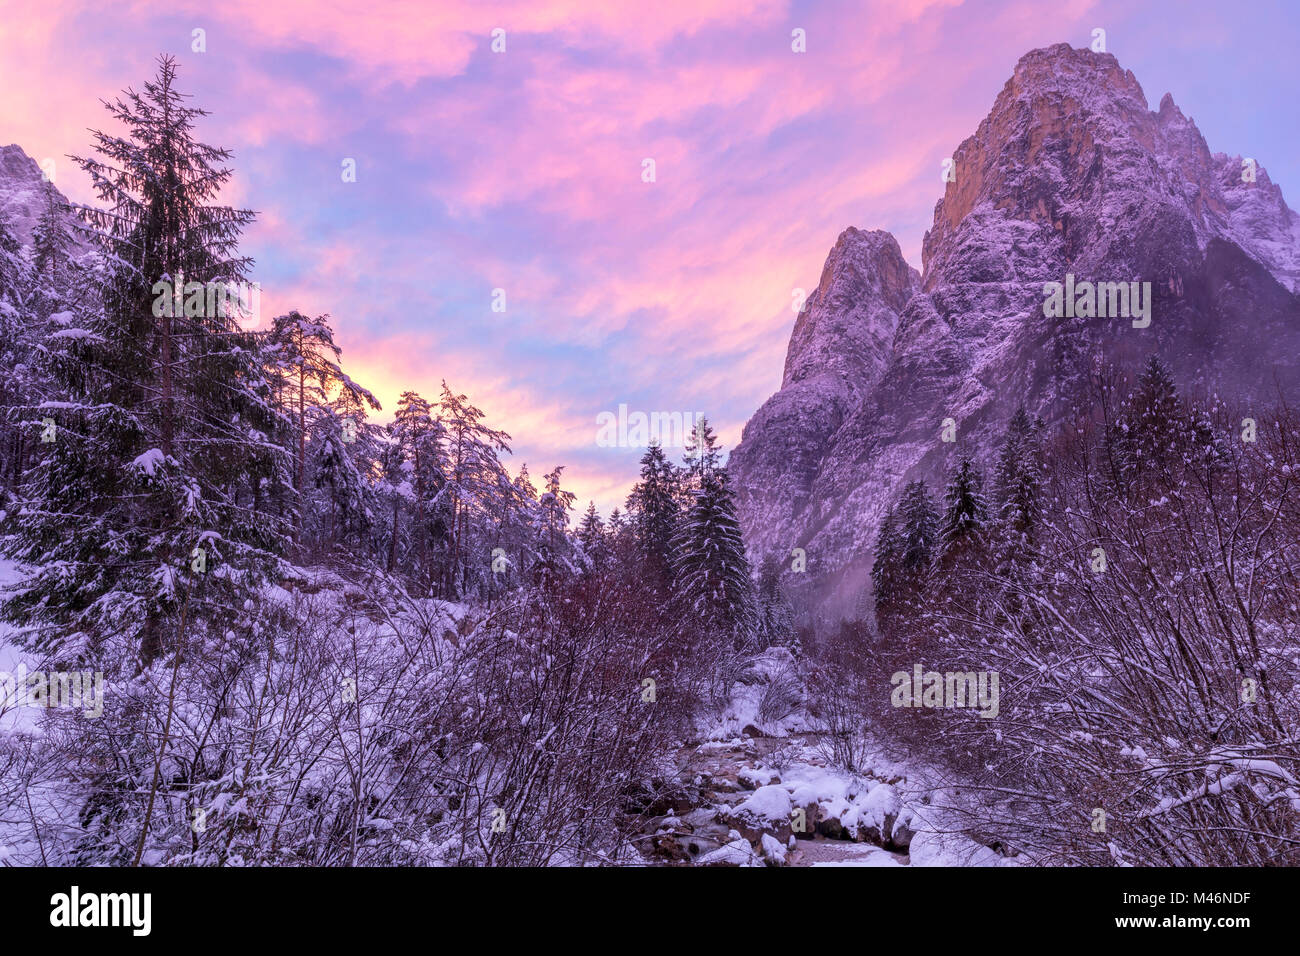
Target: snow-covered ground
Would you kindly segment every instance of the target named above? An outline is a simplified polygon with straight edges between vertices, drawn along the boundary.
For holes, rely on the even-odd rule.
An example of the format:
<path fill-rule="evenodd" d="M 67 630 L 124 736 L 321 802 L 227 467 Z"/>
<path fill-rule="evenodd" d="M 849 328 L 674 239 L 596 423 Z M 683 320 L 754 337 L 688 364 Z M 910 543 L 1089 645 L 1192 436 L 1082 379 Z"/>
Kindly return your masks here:
<path fill-rule="evenodd" d="M 46 861 L 43 845 L 44 836 L 57 829 L 78 827 L 76 805 L 66 798 L 66 787 L 33 762 L 28 744 L 42 733 L 40 722 L 41 708 L 14 705 L 10 702 L 0 702 L 0 770 L 6 778 L 1 783 L 6 793 L 21 794 L 22 799 L 9 805 L 6 813 L 0 815 L 0 865 L 39 865 Z M 43 669 L 40 660 L 17 647 L 13 640 L 16 627 L 0 622 L 0 678 L 14 675 L 23 664 L 29 672 Z M 0 592 L 21 578 L 21 571 L 11 560 L 0 558 Z"/>
<path fill-rule="evenodd" d="M 647 863 L 758 866 L 1002 866 L 1016 863 L 952 830 L 940 805 L 946 797 L 921 768 L 888 756 L 882 747 L 866 746 L 857 773 L 834 767 L 826 736 L 804 707 L 796 662 L 788 649 L 772 648 L 757 657 L 736 682 L 726 703 L 701 721 L 697 740 L 674 756 L 673 778 L 689 796 L 674 802 L 665 815 L 647 818 L 642 853 Z M 37 834 L 78 828 L 76 806 L 60 796 L 59 780 L 20 761 L 9 766 L 32 776 L 17 818 L 0 820 L 0 863 L 41 863 L 42 846 L 33 836 L 33 818 Z M 10 707 L 0 714 L 0 747 L 6 753 L 21 752 L 24 739 L 39 739 L 42 732 L 39 708 Z M 0 671 L 13 674 L 22 663 L 31 671 L 42 669 L 39 661 L 13 644 L 14 628 L 0 623 Z M 453 633 L 465 609 L 437 602 L 426 611 L 441 628 Z M 11 561 L 0 561 L 0 588 L 11 586 L 21 574 Z M 312 585 L 343 594 L 348 590 L 343 581 L 315 580 Z"/>
<path fill-rule="evenodd" d="M 1019 859 L 1008 858 L 958 832 L 945 807 L 951 796 L 925 768 L 889 757 L 881 747 L 867 745 L 857 773 L 834 767 L 828 740 L 801 704 L 779 720 L 764 722 L 762 702 L 769 688 L 791 672 L 793 659 L 786 649 L 772 648 L 759 657 L 721 710 L 702 725 L 702 741 L 681 751 L 678 776 L 689 796 L 684 804 L 648 821 L 650 860 L 695 865 L 890 866 L 1017 866 Z"/>
<path fill-rule="evenodd" d="M 0 675 L 14 675 L 22 664 L 29 671 L 40 670 L 39 662 L 31 655 L 22 651 L 12 640 L 16 629 L 10 624 L 0 621 Z M 0 690 L 0 733 L 13 732 L 35 732 L 39 710 L 33 708 L 13 705 L 12 700 L 6 700 Z M 0 595 L 21 578 L 21 571 L 11 559 L 0 557 Z"/>

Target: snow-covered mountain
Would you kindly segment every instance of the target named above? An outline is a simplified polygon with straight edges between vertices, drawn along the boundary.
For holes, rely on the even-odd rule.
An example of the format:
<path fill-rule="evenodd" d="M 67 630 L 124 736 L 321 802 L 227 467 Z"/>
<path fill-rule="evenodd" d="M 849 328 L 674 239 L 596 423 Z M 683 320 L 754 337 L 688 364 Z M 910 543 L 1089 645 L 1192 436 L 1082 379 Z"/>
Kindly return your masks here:
<path fill-rule="evenodd" d="M 0 220 L 19 243 L 31 249 L 35 232 L 47 206 L 47 189 L 52 189 L 55 203 L 63 207 L 65 219 L 69 225 L 70 249 L 73 258 L 88 264 L 85 258 L 92 250 L 82 231 L 82 225 L 78 216 L 70 207 L 68 199 L 58 188 L 56 182 L 47 181 L 39 164 L 17 144 L 0 146 Z M 62 160 L 60 166 L 70 166 L 70 160 Z"/>
<path fill-rule="evenodd" d="M 45 208 L 44 182 L 41 167 L 19 145 L 0 146 L 0 220 L 7 222 L 11 231 L 20 242 L 28 245 L 32 239 L 32 234 Z"/>
<path fill-rule="evenodd" d="M 810 597 L 832 613 L 851 613 L 869 586 L 870 553 L 880 518 L 907 479 L 939 479 L 956 454 L 988 460 L 1013 410 L 1022 404 L 1052 425 L 1069 415 L 1090 372 L 1103 361 L 1134 366 L 1158 354 L 1183 387 L 1264 399 L 1300 384 L 1300 221 L 1258 161 L 1211 152 L 1199 131 L 1166 94 L 1152 112 L 1136 78 L 1111 56 L 1059 45 L 1026 53 L 977 131 L 953 153 L 955 181 L 948 182 L 923 243 L 921 275 L 908 266 L 891 234 L 847 228 L 830 251 L 820 282 L 791 335 L 781 389 L 754 414 L 731 458 L 742 522 L 752 556 L 806 549 Z M 1044 284 L 1067 282 L 1067 273 L 1078 282 L 1151 283 L 1150 325 L 1114 317 L 1046 317 Z M 956 442 L 940 440 L 946 418 L 956 422 Z"/>

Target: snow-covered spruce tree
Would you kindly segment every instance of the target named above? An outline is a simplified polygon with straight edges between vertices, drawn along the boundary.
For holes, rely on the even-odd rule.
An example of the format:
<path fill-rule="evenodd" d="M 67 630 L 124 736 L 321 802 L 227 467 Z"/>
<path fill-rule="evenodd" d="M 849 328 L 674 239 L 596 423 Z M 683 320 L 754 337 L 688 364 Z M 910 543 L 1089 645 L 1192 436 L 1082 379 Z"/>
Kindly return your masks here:
<path fill-rule="evenodd" d="M 1096 408 L 1096 419 L 1101 438 L 1100 450 L 1101 458 L 1099 476 L 1103 493 L 1117 500 L 1127 501 L 1133 491 L 1128 467 L 1131 456 L 1129 450 L 1131 439 L 1126 418 L 1125 380 L 1122 368 L 1098 360 L 1088 383 L 1088 390 L 1080 404 L 1081 408 Z"/>
<path fill-rule="evenodd" d="M 106 671 L 135 657 L 145 664 L 175 647 L 181 614 L 215 633 L 240 624 L 245 596 L 280 571 L 288 528 L 262 505 L 288 479 L 286 455 L 270 441 L 276 423 L 270 390 L 257 361 L 255 340 L 212 295 L 219 285 L 244 279 L 251 262 L 237 252 L 238 237 L 254 213 L 214 203 L 230 176 L 229 151 L 197 142 L 192 125 L 205 112 L 187 105 L 175 86 L 175 61 L 163 56 L 155 79 L 105 106 L 126 134 L 93 133 L 97 157 L 78 160 L 106 208 L 80 208 L 102 258 L 98 303 L 49 337 L 47 362 L 66 400 L 32 410 L 55 420 L 57 432 L 26 476 L 12 552 L 35 570 L 2 606 L 5 618 L 34 626 L 28 640 L 66 660 L 90 656 Z M 110 636 L 114 642 L 104 655 L 91 651 Z"/>
<path fill-rule="evenodd" d="M 492 584 L 494 592 L 515 587 L 531 579 L 538 556 L 538 544 L 535 530 L 539 521 L 540 500 L 526 463 L 522 463 L 518 473 L 509 483 L 502 482 L 494 507 L 496 533 L 493 542 L 493 549 L 500 547 L 506 556 L 506 567 L 504 571 L 492 570 Z"/>
<path fill-rule="evenodd" d="M 635 564 L 636 544 L 632 527 L 623 511 L 616 506 L 611 512 L 607 525 L 607 538 L 611 568 L 616 572 L 624 572 Z"/>
<path fill-rule="evenodd" d="M 893 565 L 889 604 L 882 615 L 878 614 L 878 624 L 891 631 L 891 637 L 899 647 L 919 648 L 922 643 L 919 634 L 919 620 L 928 609 L 924 596 L 931 581 L 939 546 L 940 517 L 925 482 L 919 480 L 908 483 L 899 499 L 893 532 L 893 555 L 887 558 Z"/>
<path fill-rule="evenodd" d="M 353 563 L 381 566 L 386 553 L 382 541 L 387 523 L 387 501 L 381 498 L 387 427 L 365 421 L 373 399 L 369 392 L 356 386 L 344 372 L 343 384 L 320 414 L 320 423 L 308 448 L 313 490 L 308 513 L 313 519 L 308 531 L 326 552 L 332 549 L 341 557 Z"/>
<path fill-rule="evenodd" d="M 448 467 L 444 445 L 445 430 L 428 401 L 414 391 L 405 391 L 400 398 L 391 432 L 400 449 L 402 479 L 399 483 L 400 497 L 409 507 L 411 555 L 406 568 L 422 593 L 428 593 L 444 580 L 449 560 L 450 529 L 452 521 L 449 498 L 445 495 Z"/>
<path fill-rule="evenodd" d="M 919 480 L 908 483 L 899 502 L 900 567 L 904 580 L 904 585 L 910 592 L 919 589 L 934 563 L 939 543 L 940 524 L 937 509 L 924 481 Z"/>
<path fill-rule="evenodd" d="M 658 443 L 651 443 L 640 460 L 640 481 L 635 484 L 627 500 L 628 519 L 647 586 L 662 598 L 667 596 L 672 586 L 673 542 L 681 515 L 678 499 L 679 479 L 676 470 Z"/>
<path fill-rule="evenodd" d="M 45 202 L 41 216 L 33 230 L 32 257 L 33 268 L 42 285 L 51 291 L 62 290 L 68 283 L 68 270 L 72 267 L 76 246 L 76 240 L 71 227 L 71 208 L 61 199 L 52 182 L 46 182 L 43 189 Z"/>
<path fill-rule="evenodd" d="M 369 391 L 351 380 L 343 371 L 340 363 L 341 350 L 334 341 L 334 334 L 327 314 L 309 318 L 294 310 L 274 318 L 263 341 L 259 356 L 266 369 L 294 453 L 293 484 L 296 494 L 297 527 L 300 533 L 305 509 L 304 497 L 308 491 L 308 445 L 314 439 L 319 422 L 340 417 L 334 410 L 340 399 L 345 408 L 380 409 L 380 404 Z M 355 420 L 349 430 L 354 434 L 362 423 Z M 343 425 L 338 422 L 340 437 Z"/>
<path fill-rule="evenodd" d="M 0 302 L 6 303 L 5 311 L 7 315 L 24 298 L 29 284 L 28 264 L 22 254 L 22 246 L 14 235 L 6 218 L 0 212 Z"/>
<path fill-rule="evenodd" d="M 1153 355 L 1148 361 L 1138 379 L 1136 388 L 1129 402 L 1130 430 L 1133 440 L 1130 447 L 1133 458 L 1131 464 L 1136 474 L 1166 468 L 1177 459 L 1186 428 L 1185 413 L 1170 371 Z"/>
<path fill-rule="evenodd" d="M 35 345 L 33 338 L 35 319 L 31 305 L 32 270 L 4 217 L 0 213 L 0 360 L 6 372 L 0 388 L 0 491 L 12 494 L 24 470 L 32 437 L 22 425 L 21 410 L 33 396 L 32 362 Z"/>
<path fill-rule="evenodd" d="M 510 436 L 502 431 L 491 429 L 483 422 L 484 412 L 469 403 L 467 396 L 455 394 L 443 381 L 437 416 L 445 429 L 447 494 L 451 513 L 451 551 L 443 594 L 450 599 L 464 594 L 471 588 L 490 587 L 492 529 L 484 525 L 491 516 L 493 499 L 508 479 L 497 454 L 502 451 L 509 453 Z"/>
<path fill-rule="evenodd" d="M 340 554 L 368 562 L 367 542 L 376 518 L 374 488 L 365 471 L 368 456 L 358 456 L 355 451 L 370 436 L 355 424 L 356 419 L 339 415 L 333 406 L 326 406 L 316 418 L 308 451 L 312 486 L 307 499 L 306 539 L 316 555 Z"/>
<path fill-rule="evenodd" d="M 882 520 L 877 533 L 871 572 L 876 615 L 878 620 L 892 611 L 898 600 L 901 580 L 901 544 L 898 529 L 898 517 L 896 507 L 890 506 Z"/>
<path fill-rule="evenodd" d="M 85 225 L 50 182 L 44 185 L 45 205 L 40 219 L 34 228 L 31 250 L 32 276 L 32 310 L 39 321 L 33 328 L 33 335 L 43 342 L 46 332 L 40 325 L 51 321 L 65 325 L 75 314 L 85 314 L 96 300 L 98 285 L 96 274 L 102 274 L 104 262 L 93 248 L 78 239 L 78 233 L 85 230 Z"/>
<path fill-rule="evenodd" d="M 584 514 L 576 535 L 580 547 L 583 573 L 587 576 L 597 576 L 604 570 L 609 560 L 609 543 L 607 539 L 605 524 L 595 507 L 594 501 L 589 501 L 589 505 Z"/>
<path fill-rule="evenodd" d="M 781 583 L 782 562 L 774 552 L 764 558 L 759 574 L 757 597 L 758 636 L 760 645 L 764 647 L 779 645 L 797 648 L 799 643 L 794 626 L 792 609 Z"/>
<path fill-rule="evenodd" d="M 1211 410 L 1199 405 L 1191 406 L 1180 397 L 1170 371 L 1153 355 L 1147 362 L 1125 404 L 1114 455 L 1120 460 L 1122 471 L 1130 493 L 1142 498 L 1158 478 L 1167 482 L 1187 464 L 1200 461 L 1208 454 L 1213 462 L 1225 464 L 1229 456 L 1208 417 Z"/>
<path fill-rule="evenodd" d="M 576 496 L 561 487 L 560 480 L 564 466 L 557 466 L 544 476 L 545 487 L 538 501 L 536 535 L 538 556 L 534 577 L 537 584 L 543 591 L 554 590 L 576 570 L 573 561 L 572 548 L 567 536 L 568 518 Z"/>
<path fill-rule="evenodd" d="M 698 486 L 703 476 L 717 467 L 720 451 L 717 445 L 717 437 L 707 419 L 701 416 L 693 427 L 685 442 L 683 458 L 682 473 L 686 483 L 686 501 L 691 502 L 690 489 Z"/>
<path fill-rule="evenodd" d="M 403 469 L 404 459 L 401 448 L 389 424 L 375 436 L 373 490 L 379 511 L 373 547 L 379 563 L 390 576 L 395 573 L 400 554 L 404 553 L 407 538 L 403 522 L 404 502 L 402 491 L 406 478 Z"/>
<path fill-rule="evenodd" d="M 0 359 L 7 374 L 0 388 L 0 488 L 12 494 L 31 459 L 46 417 L 30 410 L 42 402 L 63 397 L 51 375 L 45 344 L 51 333 L 63 330 L 93 297 L 93 285 L 80 260 L 82 252 L 75 239 L 73 218 L 67 205 L 50 182 L 43 185 L 44 209 L 33 231 L 32 248 L 24 250 L 0 217 Z M 74 327 L 67 334 L 78 335 Z"/>
<path fill-rule="evenodd" d="M 946 567 L 951 567 L 961 561 L 966 554 L 981 544 L 988 515 L 988 506 L 982 491 L 983 481 L 982 475 L 969 456 L 963 456 L 951 475 L 944 494 L 944 511 L 939 532 L 939 560 Z"/>
<path fill-rule="evenodd" d="M 720 451 L 706 419 L 701 418 L 693 431 L 686 458 L 692 503 L 674 536 L 672 574 L 679 604 L 697 625 L 711 632 L 729 637 L 737 650 L 752 643 L 757 624 L 751 573 L 726 469 L 718 463 Z"/>
<path fill-rule="evenodd" d="M 1010 574 L 1033 559 L 1041 523 L 1043 496 L 1043 467 L 1040 443 L 1040 429 L 1035 426 L 1024 409 L 1019 408 L 1008 425 L 1007 435 L 997 461 L 994 478 L 996 521 L 994 549 L 1001 573 Z"/>

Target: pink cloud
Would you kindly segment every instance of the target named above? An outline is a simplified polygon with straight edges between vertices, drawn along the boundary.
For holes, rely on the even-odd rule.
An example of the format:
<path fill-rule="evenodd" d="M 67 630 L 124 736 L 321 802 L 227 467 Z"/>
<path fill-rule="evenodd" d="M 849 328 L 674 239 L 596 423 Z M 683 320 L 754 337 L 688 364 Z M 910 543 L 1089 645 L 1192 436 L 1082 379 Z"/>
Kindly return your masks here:
<path fill-rule="evenodd" d="M 237 174 L 224 200 L 260 211 L 245 248 L 261 258 L 264 315 L 295 309 L 331 313 L 353 376 L 379 391 L 389 412 L 402 387 L 434 395 L 443 376 L 521 440 L 521 455 L 540 468 L 582 454 L 571 479 L 607 497 L 624 459 L 593 466 L 594 413 L 633 394 L 662 396 L 662 407 L 701 406 L 733 445 L 746 416 L 778 385 L 790 323 L 791 289 L 815 287 L 826 252 L 844 227 L 892 228 L 914 266 L 930 208 L 941 194 L 938 163 L 972 132 L 1021 52 L 1062 38 L 1084 45 L 1094 24 L 1134 43 L 1122 4 L 1075 0 L 1049 11 L 1025 0 L 968 7 L 955 0 L 884 0 L 805 7 L 778 0 L 670 0 L 655 4 L 390 0 L 378 3 L 233 1 L 214 9 L 206 0 L 140 0 L 111 13 L 86 0 L 10 0 L 0 32 L 0 78 L 7 88 L 0 142 L 16 141 L 38 158 L 88 151 L 86 128 L 108 120 L 97 100 L 148 77 L 159 48 L 182 54 L 182 80 L 214 114 L 199 128 L 203 139 L 235 146 Z M 310 165 L 365 149 L 369 154 L 365 186 L 342 200 Z M 78 200 L 90 199 L 77 171 L 61 158 L 59 186 Z M 189 29 L 208 28 L 209 53 L 188 54 Z M 509 312 L 495 317 L 487 308 L 493 287 L 507 289 Z M 507 54 L 497 57 L 487 49 L 495 26 L 507 30 Z M 789 50 L 793 27 L 807 30 L 807 54 Z M 656 183 L 640 181 L 645 157 L 656 159 Z"/>

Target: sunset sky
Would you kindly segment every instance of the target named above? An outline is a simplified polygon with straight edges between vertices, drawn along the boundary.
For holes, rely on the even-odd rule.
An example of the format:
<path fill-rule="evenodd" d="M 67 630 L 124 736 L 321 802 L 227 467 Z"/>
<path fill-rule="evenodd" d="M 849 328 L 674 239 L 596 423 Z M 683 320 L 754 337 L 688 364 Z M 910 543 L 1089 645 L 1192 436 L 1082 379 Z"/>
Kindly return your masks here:
<path fill-rule="evenodd" d="M 178 56 L 181 88 L 212 113 L 199 128 L 200 139 L 234 150 L 232 202 L 260 213 L 245 241 L 267 316 L 290 309 L 331 313 L 348 372 L 379 395 L 388 418 L 403 388 L 436 398 L 443 377 L 514 436 L 512 471 L 525 461 L 535 477 L 562 462 L 569 488 L 606 511 L 623 501 L 642 450 L 597 445 L 597 415 L 618 410 L 706 412 L 730 449 L 748 417 L 779 385 L 796 288 L 814 289 L 827 251 L 846 226 L 889 229 L 919 269 L 921 240 L 942 190 L 940 163 L 976 128 L 1024 51 L 1058 42 L 1088 47 L 1095 26 L 1107 31 L 1107 49 L 1138 77 L 1153 109 L 1167 90 L 1217 151 L 1255 157 L 1295 207 L 1300 176 L 1296 50 L 1300 45 L 1300 12 L 1288 3 L 956 2 L 794 3 L 760 0 L 484 3 L 456 0 L 348 2 L 0 0 L 0 144 L 16 143 L 38 160 L 55 157 L 57 185 L 74 200 L 89 201 L 87 182 L 65 155 L 89 152 L 87 127 L 115 129 L 98 101 L 149 78 L 162 51 Z M 793 29 L 806 30 L 807 53 L 791 52 Z M 357 182 L 342 181 L 343 159 L 356 159 Z M 493 28 L 505 29 L 505 53 L 491 52 Z M 491 311 L 494 288 L 506 290 L 506 312 Z M 193 29 L 206 32 L 206 53 L 191 51 Z M 656 182 L 641 181 L 645 158 L 655 159 Z"/>

